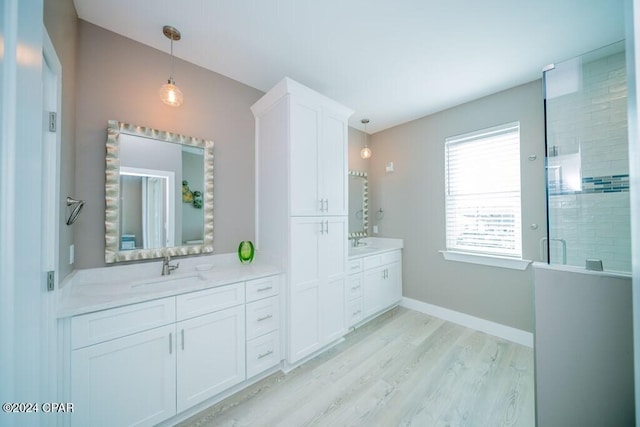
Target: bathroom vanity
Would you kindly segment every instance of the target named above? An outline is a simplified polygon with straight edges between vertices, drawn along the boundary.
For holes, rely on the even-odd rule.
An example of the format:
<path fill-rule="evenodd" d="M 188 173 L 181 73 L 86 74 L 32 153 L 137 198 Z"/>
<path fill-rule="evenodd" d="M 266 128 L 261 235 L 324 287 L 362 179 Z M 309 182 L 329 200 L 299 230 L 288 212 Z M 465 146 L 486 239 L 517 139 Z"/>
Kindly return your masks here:
<path fill-rule="evenodd" d="M 276 267 L 258 262 L 242 266 L 232 254 L 181 260 L 181 268 L 170 276 L 160 276 L 161 262 L 77 271 L 64 285 L 59 306 L 60 328 L 64 343 L 65 378 L 69 378 L 67 401 L 74 402 L 74 412 L 70 419 L 70 425 L 155 425 L 215 396 L 223 396 L 235 386 L 245 386 L 278 368 L 281 360 L 280 333 L 280 285 L 283 279 Z"/>
<path fill-rule="evenodd" d="M 361 245 L 349 247 L 349 257 L 347 270 L 348 274 L 346 286 L 347 302 L 347 318 L 349 327 L 354 327 L 397 305 L 402 298 L 402 257 L 401 252 L 403 245 L 403 239 L 367 238 L 359 241 Z"/>

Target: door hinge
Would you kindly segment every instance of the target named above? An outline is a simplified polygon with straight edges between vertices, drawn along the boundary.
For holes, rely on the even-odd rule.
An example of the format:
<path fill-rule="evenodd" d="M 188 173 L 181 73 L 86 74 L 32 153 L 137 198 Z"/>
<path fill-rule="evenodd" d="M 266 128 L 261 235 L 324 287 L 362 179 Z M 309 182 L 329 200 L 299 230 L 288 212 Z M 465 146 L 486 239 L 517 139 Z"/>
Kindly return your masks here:
<path fill-rule="evenodd" d="M 49 112 L 49 121 L 48 128 L 50 132 L 56 132 L 57 130 L 57 113 L 55 112 Z"/>
<path fill-rule="evenodd" d="M 49 291 L 53 291 L 55 286 L 55 271 L 48 271 L 47 274 L 47 290 Z"/>

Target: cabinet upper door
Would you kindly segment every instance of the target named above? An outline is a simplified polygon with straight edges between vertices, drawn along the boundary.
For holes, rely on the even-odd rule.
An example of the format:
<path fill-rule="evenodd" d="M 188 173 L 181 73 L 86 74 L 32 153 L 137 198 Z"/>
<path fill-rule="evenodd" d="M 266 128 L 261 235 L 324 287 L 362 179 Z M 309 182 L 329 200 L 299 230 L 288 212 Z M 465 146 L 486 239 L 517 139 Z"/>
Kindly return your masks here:
<path fill-rule="evenodd" d="M 291 140 L 289 145 L 290 155 L 290 202 L 291 208 L 290 215 L 295 216 L 307 216 L 318 215 L 324 202 L 320 200 L 319 191 L 320 184 L 319 177 L 318 149 L 320 141 L 320 133 L 322 111 L 320 105 L 314 104 L 301 97 L 290 97 Z"/>
<path fill-rule="evenodd" d="M 320 197 L 323 204 L 323 215 L 348 215 L 347 178 L 348 174 L 347 157 L 348 130 L 346 120 L 343 116 L 324 110 L 322 120 L 322 137 L 319 149 Z"/>

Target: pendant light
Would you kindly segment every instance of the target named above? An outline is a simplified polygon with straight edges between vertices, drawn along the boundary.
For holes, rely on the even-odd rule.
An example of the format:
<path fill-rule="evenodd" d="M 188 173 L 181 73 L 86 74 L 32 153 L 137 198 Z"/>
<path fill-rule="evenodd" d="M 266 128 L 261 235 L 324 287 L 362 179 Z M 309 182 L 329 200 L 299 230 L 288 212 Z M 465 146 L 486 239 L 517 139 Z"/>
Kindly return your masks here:
<path fill-rule="evenodd" d="M 160 98 L 165 104 L 176 107 L 180 106 L 183 101 L 183 95 L 179 88 L 175 84 L 173 77 L 174 60 L 173 51 L 173 42 L 181 39 L 181 33 L 176 28 L 169 26 L 163 26 L 163 34 L 171 40 L 171 72 L 167 84 L 162 85 L 159 91 Z"/>
<path fill-rule="evenodd" d="M 361 120 L 361 122 L 364 126 L 365 138 L 365 145 L 361 150 L 360 154 L 362 159 L 367 159 L 371 158 L 372 154 L 372 153 L 371 149 L 367 146 L 368 135 L 366 131 L 366 126 L 369 122 L 370 120 L 365 118 Z"/>

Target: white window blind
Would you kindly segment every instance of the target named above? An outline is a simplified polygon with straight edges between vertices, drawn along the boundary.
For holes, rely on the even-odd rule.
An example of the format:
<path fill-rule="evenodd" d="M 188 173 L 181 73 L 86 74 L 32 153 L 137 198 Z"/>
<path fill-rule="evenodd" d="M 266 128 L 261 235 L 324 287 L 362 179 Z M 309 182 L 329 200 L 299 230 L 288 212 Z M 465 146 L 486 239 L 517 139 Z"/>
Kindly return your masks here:
<path fill-rule="evenodd" d="M 446 198 L 446 240 L 447 250 L 521 258 L 522 254 L 521 219 L 519 121 L 476 132 L 447 138 L 445 144 Z"/>

